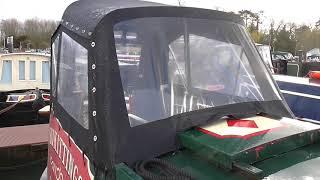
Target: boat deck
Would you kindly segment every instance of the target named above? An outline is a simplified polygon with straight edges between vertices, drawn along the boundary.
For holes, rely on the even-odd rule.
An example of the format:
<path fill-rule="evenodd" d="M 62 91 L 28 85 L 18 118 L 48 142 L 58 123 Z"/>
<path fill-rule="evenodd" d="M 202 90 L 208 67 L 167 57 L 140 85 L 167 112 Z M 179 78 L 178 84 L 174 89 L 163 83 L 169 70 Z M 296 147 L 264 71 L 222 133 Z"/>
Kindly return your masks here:
<path fill-rule="evenodd" d="M 47 144 L 48 140 L 48 124 L 41 124 L 39 125 L 32 125 L 22 126 L 10 127 L 0 128 L 0 149 L 7 148 L 22 146 L 29 145 L 34 145 Z"/>

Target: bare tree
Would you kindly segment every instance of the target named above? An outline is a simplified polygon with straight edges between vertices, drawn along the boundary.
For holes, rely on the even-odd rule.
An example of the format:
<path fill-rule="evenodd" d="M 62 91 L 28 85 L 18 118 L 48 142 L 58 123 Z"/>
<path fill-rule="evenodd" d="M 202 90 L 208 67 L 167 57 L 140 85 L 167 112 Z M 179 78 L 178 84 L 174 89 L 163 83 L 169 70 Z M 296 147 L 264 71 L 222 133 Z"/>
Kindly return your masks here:
<path fill-rule="evenodd" d="M 21 24 L 17 19 L 8 19 L 6 20 L 2 20 L 1 23 L 1 29 L 4 35 L 7 36 L 15 36 L 19 35 L 22 25 Z"/>
<path fill-rule="evenodd" d="M 273 19 L 270 25 L 269 35 L 270 37 L 269 45 L 272 47 L 274 47 L 274 44 L 276 40 L 276 36 L 277 37 L 280 30 L 284 25 L 284 23 L 282 20 L 275 28 L 275 23 Z"/>
<path fill-rule="evenodd" d="M 238 12 L 239 14 L 243 19 L 245 23 L 245 26 L 248 27 L 249 23 L 250 20 L 252 23 L 252 18 L 254 17 L 254 13 L 248 10 L 242 10 Z"/>
<path fill-rule="evenodd" d="M 31 40 L 31 44 L 32 48 L 39 48 L 41 49 L 49 47 L 50 43 L 50 40 L 51 36 L 56 28 L 58 24 L 57 22 L 48 20 L 32 19 L 28 20 L 27 19 L 24 23 L 24 35 L 25 35 Z"/>
<path fill-rule="evenodd" d="M 264 12 L 263 11 L 259 11 L 258 13 L 253 12 L 249 10 L 242 10 L 238 12 L 239 14 L 243 19 L 245 23 L 245 25 L 248 29 L 251 32 L 255 31 L 259 31 L 259 26 L 262 22 L 262 17 Z"/>

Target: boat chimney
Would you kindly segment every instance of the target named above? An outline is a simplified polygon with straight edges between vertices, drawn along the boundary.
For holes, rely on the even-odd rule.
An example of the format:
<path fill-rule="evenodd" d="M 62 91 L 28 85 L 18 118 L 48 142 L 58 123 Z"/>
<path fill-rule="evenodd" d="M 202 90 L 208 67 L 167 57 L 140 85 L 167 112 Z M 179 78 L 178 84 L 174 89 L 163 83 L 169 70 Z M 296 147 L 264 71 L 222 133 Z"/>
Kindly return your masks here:
<path fill-rule="evenodd" d="M 7 36 L 7 45 L 9 53 L 13 53 L 14 48 L 13 45 L 13 36 L 9 36 L 8 38 Z"/>

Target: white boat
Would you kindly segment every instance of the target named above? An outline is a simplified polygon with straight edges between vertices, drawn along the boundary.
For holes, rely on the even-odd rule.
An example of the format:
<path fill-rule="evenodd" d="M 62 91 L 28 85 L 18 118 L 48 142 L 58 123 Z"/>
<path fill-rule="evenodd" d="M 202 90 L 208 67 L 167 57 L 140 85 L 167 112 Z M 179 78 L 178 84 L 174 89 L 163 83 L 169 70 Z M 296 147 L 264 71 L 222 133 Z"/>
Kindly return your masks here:
<path fill-rule="evenodd" d="M 320 118 L 320 114 L 319 110 L 320 104 L 320 81 L 311 79 L 304 74 L 307 74 L 315 68 L 319 68 L 319 62 L 287 62 L 285 68 L 287 72 L 283 74 L 273 74 L 273 77 L 276 81 L 286 101 L 290 108 L 296 116 L 302 119 L 309 121 L 317 121 L 319 124 Z M 270 53 L 270 46 L 266 45 L 262 45 L 256 44 L 257 48 L 259 52 L 266 64 L 270 69 L 272 73 L 277 72 L 279 70 L 273 71 L 275 68 L 271 65 L 270 67 L 269 65 L 272 61 L 270 55 L 268 57 L 266 54 Z M 298 77 L 302 75 L 306 77 Z"/>
<path fill-rule="evenodd" d="M 10 53 L 8 54 L 0 54 L 0 127 L 45 123 L 48 123 L 48 118 L 43 118 L 38 115 L 38 110 L 49 104 L 50 98 L 50 54 L 38 53 Z"/>
<path fill-rule="evenodd" d="M 50 67 L 49 62 L 50 58 L 50 54 L 36 53 L 11 53 L 7 54 L 0 54 L 0 91 L 10 91 L 26 89 L 34 89 L 36 86 L 40 89 L 50 89 Z"/>

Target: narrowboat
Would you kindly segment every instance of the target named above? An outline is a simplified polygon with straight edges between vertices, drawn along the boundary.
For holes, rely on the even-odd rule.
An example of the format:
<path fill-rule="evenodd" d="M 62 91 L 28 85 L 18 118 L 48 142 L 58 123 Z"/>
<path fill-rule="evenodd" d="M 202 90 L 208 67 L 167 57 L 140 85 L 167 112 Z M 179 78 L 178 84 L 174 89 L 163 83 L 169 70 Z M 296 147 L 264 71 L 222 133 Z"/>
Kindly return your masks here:
<path fill-rule="evenodd" d="M 320 121 L 320 113 L 319 109 L 320 105 L 320 73 L 312 70 L 317 70 L 320 66 L 320 62 L 293 62 L 282 59 L 283 60 L 271 60 L 270 55 L 270 46 L 266 45 L 257 45 L 257 48 L 267 66 L 268 66 L 270 71 L 275 74 L 273 76 L 277 83 L 284 97 L 290 108 L 294 112 L 295 116 L 303 120 L 314 121 L 318 124 Z M 274 65 L 269 66 L 271 61 Z M 269 53 L 269 56 L 265 55 Z M 304 75 L 304 77 L 300 76 Z"/>
<path fill-rule="evenodd" d="M 315 121 L 320 124 L 320 79 L 315 79 L 311 77 L 299 77 L 284 75 L 276 75 L 276 73 L 273 77 L 277 82 L 286 100 L 289 106 L 296 116 L 302 119 L 306 119 Z"/>
<path fill-rule="evenodd" d="M 52 37 L 52 47 L 53 51 L 51 59 L 52 87 L 47 168 L 43 175 L 42 179 L 137 179 L 264 179 L 291 179 L 316 178 L 320 177 L 318 166 L 320 162 L 320 126 L 311 122 L 300 121 L 293 115 L 266 65 L 261 58 L 240 17 L 234 14 L 206 9 L 170 6 L 151 2 L 132 0 L 80 0 L 71 4 L 65 11 L 60 24 Z M 122 62 L 123 54 L 134 54 L 139 56 L 139 61 L 131 64 Z"/>
<path fill-rule="evenodd" d="M 48 123 L 48 117 L 38 116 L 38 110 L 49 104 L 50 98 L 50 55 L 37 53 L 9 53 L 7 54 L 0 54 L 0 127 L 6 127 L 22 125 L 27 125 L 44 123 Z"/>

